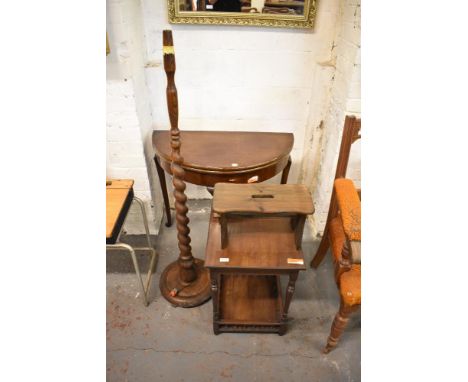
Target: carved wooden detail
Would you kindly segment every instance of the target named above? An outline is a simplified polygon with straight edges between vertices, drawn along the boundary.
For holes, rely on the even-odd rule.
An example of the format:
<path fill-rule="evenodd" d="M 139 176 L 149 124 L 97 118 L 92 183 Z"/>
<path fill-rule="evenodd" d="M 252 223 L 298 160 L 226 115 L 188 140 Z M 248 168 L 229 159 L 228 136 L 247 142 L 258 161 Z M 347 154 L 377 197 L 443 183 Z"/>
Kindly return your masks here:
<path fill-rule="evenodd" d="M 281 324 L 280 333 L 281 335 L 285 333 L 286 331 L 287 318 L 290 304 L 295 290 L 295 284 L 298 277 L 298 272 L 294 272 L 289 274 L 289 280 L 288 285 L 286 291 L 285 303 L 284 304 L 281 320 Z"/>
<path fill-rule="evenodd" d="M 325 354 L 330 352 L 337 344 L 348 323 L 350 315 L 354 312 L 359 309 L 360 305 L 349 307 L 351 306 L 346 305 L 341 301 L 339 310 L 336 315 L 333 321 L 331 331 L 327 341 L 326 347 L 323 351 Z"/>
<path fill-rule="evenodd" d="M 339 285 L 339 281 L 342 274 L 345 272 L 349 271 L 351 268 L 352 262 L 350 254 L 350 246 L 349 241 L 346 240 L 343 245 L 343 248 L 341 254 L 341 259 L 339 265 L 335 267 L 335 281 L 337 285 Z"/>
<path fill-rule="evenodd" d="M 316 15 L 316 0 L 310 0 L 309 8 L 306 15 L 300 16 L 296 16 L 286 15 L 280 18 L 266 14 L 238 13 L 211 14 L 211 12 L 178 12 L 175 6 L 176 0 L 168 0 L 168 8 L 169 22 L 176 24 L 202 24 L 225 25 L 258 26 L 274 27 L 293 28 L 313 28 Z"/>
<path fill-rule="evenodd" d="M 187 199 L 185 193 L 184 170 L 182 166 L 184 160 L 180 153 L 181 143 L 178 125 L 178 102 L 177 91 L 174 80 L 176 65 L 173 45 L 172 32 L 165 30 L 163 36 L 164 67 L 167 78 L 167 87 L 166 92 L 168 109 L 171 126 L 171 160 L 172 158 L 171 169 L 173 176 L 175 207 L 176 212 L 175 216 L 178 234 L 179 257 L 177 262 L 170 264 L 161 275 L 160 288 L 163 296 L 174 305 L 185 307 L 197 306 L 209 299 L 210 295 L 209 277 L 207 271 L 203 266 L 203 261 L 193 258 L 191 250 L 190 240 L 189 218 L 187 217 L 188 209 L 186 205 Z"/>
<path fill-rule="evenodd" d="M 167 87 L 166 92 L 169 115 L 171 126 L 171 138 L 172 158 L 171 171 L 173 175 L 172 181 L 174 188 L 174 192 L 176 216 L 176 223 L 179 243 L 178 245 L 180 252 L 179 258 L 180 270 L 180 278 L 183 283 L 191 283 L 196 277 L 193 265 L 193 257 L 191 252 L 190 239 L 189 219 L 187 216 L 188 209 L 186 205 L 187 199 L 185 192 L 186 186 L 184 180 L 184 170 L 181 166 L 183 162 L 183 158 L 180 154 L 181 143 L 180 140 L 180 131 L 178 128 L 178 102 L 177 91 L 174 80 L 175 70 L 175 57 L 173 53 L 164 55 L 164 66 L 167 77 Z M 163 31 L 163 43 L 164 47 L 173 46 L 172 35 L 171 31 Z"/>
<path fill-rule="evenodd" d="M 218 325 L 219 317 L 219 280 L 221 276 L 215 272 L 212 272 L 210 278 L 211 276 L 211 287 L 213 306 L 213 329 L 215 334 L 219 334 L 219 323 Z"/>

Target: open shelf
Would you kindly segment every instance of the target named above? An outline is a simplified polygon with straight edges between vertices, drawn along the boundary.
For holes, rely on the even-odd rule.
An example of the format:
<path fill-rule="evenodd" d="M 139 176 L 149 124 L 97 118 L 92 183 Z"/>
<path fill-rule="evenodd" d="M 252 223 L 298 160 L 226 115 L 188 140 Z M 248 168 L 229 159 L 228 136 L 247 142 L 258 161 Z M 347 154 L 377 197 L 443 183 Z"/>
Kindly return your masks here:
<path fill-rule="evenodd" d="M 279 276 L 273 275 L 254 275 L 232 274 L 225 274 L 221 276 L 220 295 L 220 318 L 219 322 L 221 331 L 229 331 L 229 325 L 240 327 L 245 326 L 243 331 L 257 331 L 258 327 L 273 327 L 272 331 L 276 331 L 275 327 L 279 328 L 282 309 L 282 300 Z"/>
<path fill-rule="evenodd" d="M 228 225 L 229 235 L 229 244 L 227 248 L 221 250 L 221 231 L 219 218 L 212 214 L 210 218 L 210 223 L 205 256 L 205 267 L 216 269 L 258 269 L 278 271 L 286 271 L 305 270 L 303 250 L 296 249 L 294 232 L 291 227 L 291 217 L 276 217 L 268 218 L 248 217 L 232 218 Z M 288 259 L 295 259 L 301 263 L 289 263 Z M 226 262 L 222 262 L 221 259 L 230 259 Z"/>

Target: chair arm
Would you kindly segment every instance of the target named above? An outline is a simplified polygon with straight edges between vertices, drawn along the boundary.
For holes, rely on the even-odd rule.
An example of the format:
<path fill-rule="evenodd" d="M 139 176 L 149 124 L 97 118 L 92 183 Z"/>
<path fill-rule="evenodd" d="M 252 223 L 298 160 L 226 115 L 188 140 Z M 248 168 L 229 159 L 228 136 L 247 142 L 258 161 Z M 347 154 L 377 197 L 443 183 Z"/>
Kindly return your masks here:
<path fill-rule="evenodd" d="M 351 242 L 360 242 L 361 238 L 361 202 L 357 191 L 353 183 L 350 179 L 340 178 L 335 180 L 334 187 L 339 209 L 341 214 L 341 219 L 343 223 L 343 228 L 347 239 Z"/>
<path fill-rule="evenodd" d="M 361 245 L 360 241 L 349 241 L 347 240 L 344 244 L 341 254 L 341 260 L 337 264 L 335 268 L 335 280 L 339 285 L 340 279 L 342 274 L 351 270 L 353 264 L 359 264 L 360 266 L 361 260 Z"/>
<path fill-rule="evenodd" d="M 350 250 L 351 260 L 353 264 L 360 264 L 361 262 L 361 242 L 359 241 L 351 241 L 350 244 Z"/>
<path fill-rule="evenodd" d="M 348 241 L 344 244 L 341 256 L 340 265 L 341 267 L 350 269 L 352 264 L 361 264 L 361 241 Z"/>

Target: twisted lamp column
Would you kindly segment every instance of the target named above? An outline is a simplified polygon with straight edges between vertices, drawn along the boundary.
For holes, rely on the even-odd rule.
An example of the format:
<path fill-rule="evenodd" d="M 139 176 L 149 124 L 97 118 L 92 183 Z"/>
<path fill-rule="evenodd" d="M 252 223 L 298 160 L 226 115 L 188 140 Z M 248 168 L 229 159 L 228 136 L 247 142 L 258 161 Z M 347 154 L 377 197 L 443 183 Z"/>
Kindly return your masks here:
<path fill-rule="evenodd" d="M 204 262 L 192 256 L 189 224 L 189 219 L 187 215 L 188 209 L 186 205 L 187 199 L 185 192 L 186 186 L 184 180 L 183 158 L 180 153 L 181 146 L 180 133 L 178 126 L 178 100 L 174 77 L 176 68 L 173 44 L 172 31 L 164 30 L 163 37 L 164 68 L 167 78 L 167 88 L 166 92 L 168 109 L 171 126 L 171 146 L 172 150 L 171 157 L 172 161 L 171 168 L 173 180 L 178 238 L 179 256 L 178 260 L 168 265 L 162 274 L 160 280 L 160 289 L 163 296 L 174 306 L 187 307 L 197 306 L 207 301 L 211 295 L 209 272 L 204 266 Z"/>

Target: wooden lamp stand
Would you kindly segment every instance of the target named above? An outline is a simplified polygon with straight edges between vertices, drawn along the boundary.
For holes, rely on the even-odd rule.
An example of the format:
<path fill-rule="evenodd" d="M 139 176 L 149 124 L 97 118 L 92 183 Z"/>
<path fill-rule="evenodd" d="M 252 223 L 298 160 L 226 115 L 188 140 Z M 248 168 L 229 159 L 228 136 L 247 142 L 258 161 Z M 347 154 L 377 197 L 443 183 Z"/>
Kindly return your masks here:
<path fill-rule="evenodd" d="M 190 230 L 188 226 L 189 220 L 187 216 L 188 209 L 186 205 L 187 198 L 184 192 L 186 187 L 184 180 L 185 171 L 182 167 L 183 158 L 180 154 L 181 143 L 180 138 L 180 132 L 178 128 L 178 104 L 177 91 L 174 80 L 175 68 L 176 68 L 173 44 L 172 32 L 166 29 L 163 33 L 163 44 L 164 66 L 168 81 L 166 89 L 168 110 L 171 124 L 171 138 L 172 158 L 171 171 L 173 175 L 173 180 L 178 238 L 179 256 L 178 260 L 168 265 L 161 275 L 159 286 L 163 297 L 176 307 L 195 307 L 207 301 L 211 296 L 210 279 L 208 270 L 204 266 L 204 262 L 192 256 L 189 236 Z"/>

